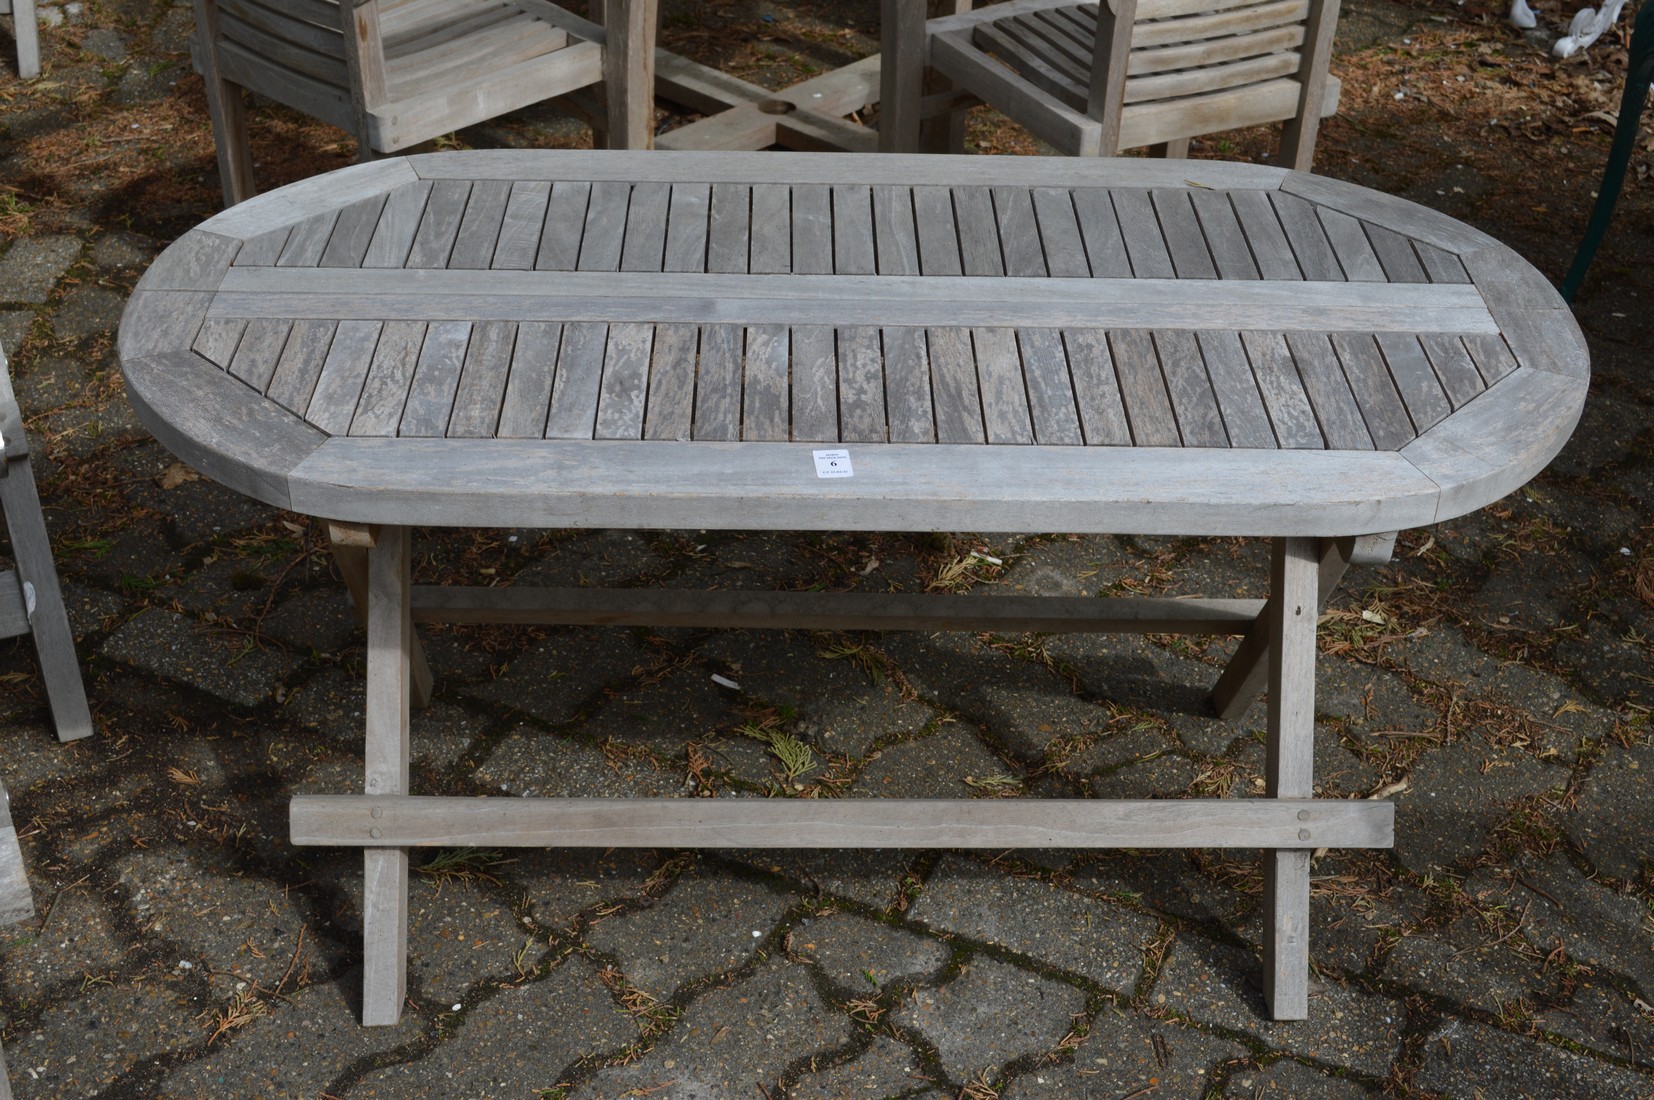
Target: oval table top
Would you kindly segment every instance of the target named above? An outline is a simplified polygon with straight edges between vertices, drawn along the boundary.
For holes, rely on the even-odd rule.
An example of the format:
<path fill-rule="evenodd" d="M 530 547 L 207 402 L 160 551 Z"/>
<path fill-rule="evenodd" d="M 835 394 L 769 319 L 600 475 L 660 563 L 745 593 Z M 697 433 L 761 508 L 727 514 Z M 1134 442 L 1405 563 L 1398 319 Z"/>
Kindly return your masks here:
<path fill-rule="evenodd" d="M 1554 288 L 1520 256 L 1484 233 L 1411 202 L 1324 177 L 1222 162 L 763 153 L 487 151 L 416 155 L 352 167 L 277 189 L 213 217 L 166 249 L 138 285 L 120 326 L 120 352 L 131 401 L 148 428 L 179 457 L 214 479 L 272 505 L 341 521 L 430 525 L 1024 531 L 1324 536 L 1386 532 L 1448 519 L 1487 504 L 1529 480 L 1560 450 L 1580 415 L 1590 374 L 1584 337 Z M 851 476 L 822 476 L 821 450 L 848 451 Z"/>

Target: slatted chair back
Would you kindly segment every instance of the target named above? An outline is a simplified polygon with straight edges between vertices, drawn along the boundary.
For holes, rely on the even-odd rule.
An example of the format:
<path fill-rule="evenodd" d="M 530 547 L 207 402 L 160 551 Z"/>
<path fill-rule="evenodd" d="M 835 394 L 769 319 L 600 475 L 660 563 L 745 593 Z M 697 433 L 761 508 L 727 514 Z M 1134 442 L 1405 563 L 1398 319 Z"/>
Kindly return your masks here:
<path fill-rule="evenodd" d="M 34 0 L 0 0 L 0 15 L 11 13 L 14 20 L 14 36 L 17 47 L 19 76 L 24 79 L 30 79 L 39 75 L 40 69 L 39 43 Z"/>
<path fill-rule="evenodd" d="M 192 42 L 197 67 L 205 75 L 227 204 L 234 204 L 254 194 L 241 90 L 252 91 L 355 134 L 364 157 L 401 150 L 469 125 L 604 82 L 609 90 L 609 113 L 622 116 L 608 130 L 611 147 L 647 147 L 651 138 L 650 112 L 633 101 L 652 103 L 652 35 L 655 0 L 606 0 L 608 29 L 544 0 L 194 0 L 197 32 Z"/>
<path fill-rule="evenodd" d="M 1339 0 L 1112 0 L 1107 4 L 1046 0 L 1013 0 L 933 22 L 929 34 L 931 63 L 940 72 L 1072 155 L 1110 155 L 1126 147 L 1159 146 L 1170 155 L 1183 155 L 1190 137 L 1279 121 L 1287 122 L 1280 159 L 1290 167 L 1309 169 L 1320 118 L 1336 111 L 1339 86 L 1326 72 Z"/>

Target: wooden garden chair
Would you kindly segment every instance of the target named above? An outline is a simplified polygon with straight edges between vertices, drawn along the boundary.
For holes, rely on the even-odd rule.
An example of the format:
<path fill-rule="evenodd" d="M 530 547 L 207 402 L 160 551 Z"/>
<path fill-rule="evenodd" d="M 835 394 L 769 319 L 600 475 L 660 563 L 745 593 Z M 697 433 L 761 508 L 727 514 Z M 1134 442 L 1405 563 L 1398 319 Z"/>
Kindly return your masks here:
<path fill-rule="evenodd" d="M 0 785 L 0 926 L 13 924 L 33 916 L 32 896 L 26 874 L 23 867 L 20 847 L 9 811 L 9 797 L 3 785 Z M 3 1055 L 0 1050 L 0 1100 L 11 1100 L 12 1096 Z"/>
<path fill-rule="evenodd" d="M 35 0 L 0 0 L 0 14 L 12 14 L 15 27 L 14 34 L 18 56 L 18 73 L 22 79 L 32 79 L 40 74 L 40 59 L 38 33 L 35 10 Z"/>
<path fill-rule="evenodd" d="M 0 348 L 0 504 L 14 562 L 13 570 L 0 572 L 0 639 L 32 633 L 59 739 L 67 742 L 92 733 L 91 719 L 32 470 L 20 412 L 13 394 L 7 361 Z"/>
<path fill-rule="evenodd" d="M 920 94 L 925 85 L 924 69 L 997 109 L 1067 155 L 1110 156 L 1123 149 L 1153 146 L 1167 156 L 1184 156 L 1192 136 L 1285 121 L 1280 160 L 1286 167 L 1309 170 L 1320 119 L 1336 112 L 1340 86 L 1327 72 L 1339 0 L 1111 0 L 1106 4 L 1051 0 L 1009 0 L 925 22 L 920 5 L 903 8 L 903 22 L 886 36 L 883 113 L 895 120 L 880 144 L 885 151 L 913 151 L 917 144 Z M 948 126 L 956 143 L 963 127 Z"/>
<path fill-rule="evenodd" d="M 191 42 L 197 68 L 204 75 L 226 204 L 233 205 L 255 194 L 242 91 L 247 89 L 353 133 L 363 158 L 399 151 L 470 125 L 602 82 L 606 93 L 608 145 L 618 148 L 647 148 L 651 141 L 653 116 L 653 37 L 656 0 L 604 0 L 604 26 L 543 0 L 194 0 L 196 33 Z"/>

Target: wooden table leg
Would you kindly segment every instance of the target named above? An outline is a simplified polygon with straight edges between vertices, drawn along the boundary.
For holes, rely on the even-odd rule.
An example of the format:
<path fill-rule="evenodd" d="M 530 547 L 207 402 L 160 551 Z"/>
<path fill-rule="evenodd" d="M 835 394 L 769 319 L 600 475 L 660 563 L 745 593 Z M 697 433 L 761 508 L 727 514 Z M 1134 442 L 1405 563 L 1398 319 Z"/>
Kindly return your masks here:
<path fill-rule="evenodd" d="M 1269 798 L 1313 798 L 1315 656 L 1315 628 L 1318 615 L 1318 583 L 1323 547 L 1311 538 L 1279 538 L 1272 543 L 1271 594 L 1264 615 L 1271 640 L 1268 664 L 1269 700 L 1266 793 Z M 1295 1020 L 1307 1017 L 1309 873 L 1310 849 L 1276 849 L 1265 853 L 1264 991 L 1268 1008 L 1276 1020 Z"/>
<path fill-rule="evenodd" d="M 375 541 L 369 529 L 340 524 L 328 523 L 328 531 L 331 550 L 349 591 L 358 620 L 365 621 L 368 604 L 368 551 Z M 422 710 L 429 705 L 434 687 L 433 675 L 416 634 L 411 641 L 411 686 L 413 707 Z"/>
<path fill-rule="evenodd" d="M 413 636 L 410 612 L 411 566 L 408 529 L 400 527 L 381 527 L 374 547 L 367 551 L 367 618 L 366 771 L 365 794 L 408 794 L 410 766 L 410 689 Z M 365 853 L 363 916 L 364 938 L 364 1025 L 389 1025 L 398 1023 L 405 993 L 408 909 L 408 849 L 404 848 L 370 849 Z"/>

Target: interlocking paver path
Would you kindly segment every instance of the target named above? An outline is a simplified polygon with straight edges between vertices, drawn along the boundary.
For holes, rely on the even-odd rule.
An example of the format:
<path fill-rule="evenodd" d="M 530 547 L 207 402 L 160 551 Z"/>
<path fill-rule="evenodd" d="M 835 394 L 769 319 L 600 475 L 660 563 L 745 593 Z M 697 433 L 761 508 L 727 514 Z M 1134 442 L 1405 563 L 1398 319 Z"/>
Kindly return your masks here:
<path fill-rule="evenodd" d="M 452 858 L 415 881 L 410 1010 L 396 1029 L 358 1027 L 360 857 L 287 844 L 288 797 L 350 789 L 360 774 L 362 649 L 319 531 L 194 478 L 144 435 L 120 396 L 110 331 L 125 292 L 165 242 L 215 209 L 217 185 L 200 85 L 186 70 L 187 3 L 95 0 L 49 9 L 43 81 L 0 80 L 0 328 L 43 459 L 42 483 L 100 734 L 69 747 L 54 742 L 28 642 L 0 643 L 0 761 L 42 916 L 0 939 L 0 1023 L 18 1097 L 877 1097 L 1638 1096 L 1654 1094 L 1650 699 L 1654 697 L 1654 382 L 1650 373 L 1648 187 L 1633 182 L 1579 308 L 1594 358 L 1593 396 L 1573 443 L 1528 491 L 1460 522 L 1405 534 L 1394 565 L 1353 575 L 1322 626 L 1317 774 L 1325 792 L 1394 797 L 1400 836 L 1394 852 L 1331 854 L 1317 863 L 1311 928 L 1319 986 L 1307 1023 L 1270 1024 L 1252 979 L 1261 927 L 1259 863 L 1247 853 L 517 852 Z M 497 629 L 425 631 L 438 699 L 413 727 L 420 790 L 532 794 L 795 793 L 1201 795 L 1261 788 L 1263 708 L 1221 723 L 1199 708 L 1230 641 Z M 1616 93 L 1623 60 L 1541 71 L 1540 49 L 1475 18 L 1362 0 L 1345 13 L 1346 104 L 1321 141 L 1320 169 L 1436 205 L 1503 238 L 1552 274 L 1564 267 L 1605 142 L 1571 128 Z M 430 578 L 572 583 L 1262 595 L 1263 544 L 1185 540 L 511 532 L 429 538 L 417 571 Z M 667 3 L 672 47 L 710 59 L 739 39 L 741 64 L 842 63 L 873 48 L 874 4 L 823 4 Z M 1467 81 L 1577 97 L 1549 131 L 1543 113 L 1433 112 L 1435 64 L 1463 53 Z M 255 113 L 255 147 L 272 182 L 345 162 L 337 137 L 288 116 Z M 579 141 L 581 131 L 537 111 L 461 137 L 470 144 Z M 1573 176 L 1535 184 L 1523 159 L 1565 143 Z M 811 764 L 789 779 L 765 738 L 780 730 L 810 749 Z"/>

